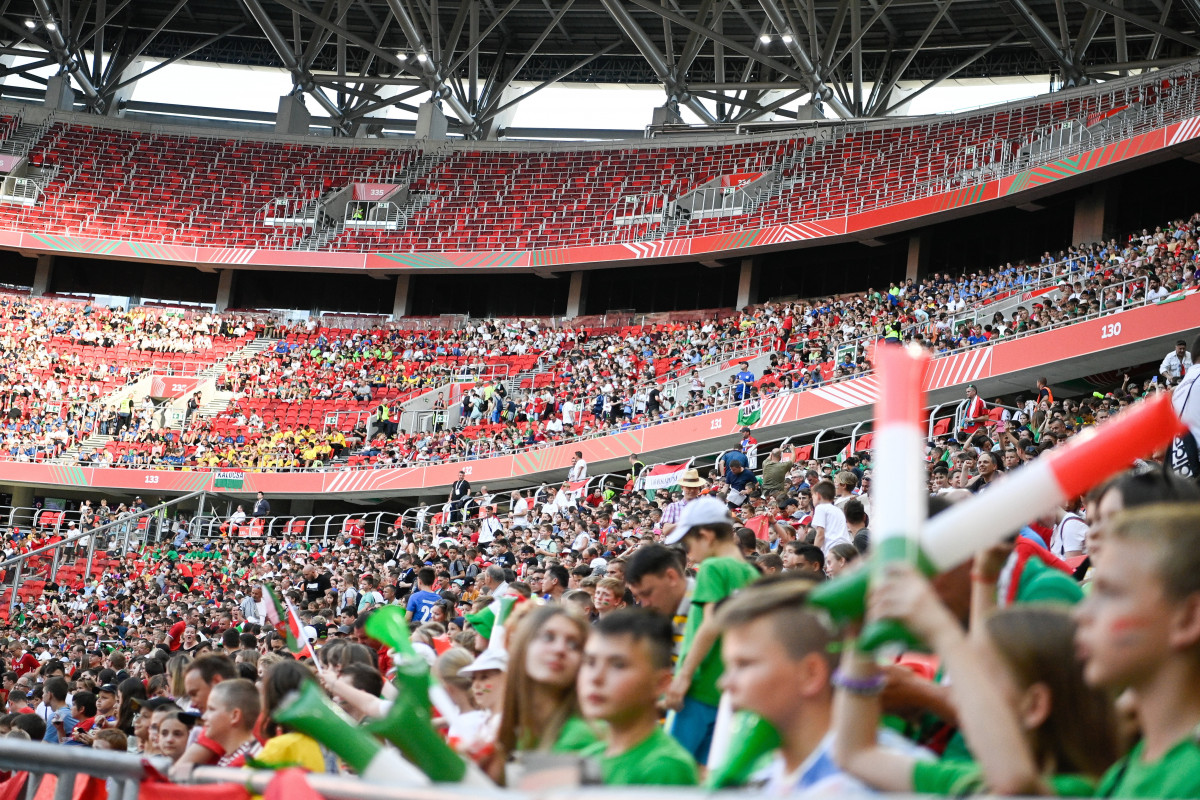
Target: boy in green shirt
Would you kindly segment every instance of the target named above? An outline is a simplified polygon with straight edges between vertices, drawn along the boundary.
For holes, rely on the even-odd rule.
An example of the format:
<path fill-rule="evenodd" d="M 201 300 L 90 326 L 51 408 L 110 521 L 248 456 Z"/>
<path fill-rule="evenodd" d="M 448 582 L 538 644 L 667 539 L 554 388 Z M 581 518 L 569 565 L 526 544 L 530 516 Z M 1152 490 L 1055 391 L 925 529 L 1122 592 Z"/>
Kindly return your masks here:
<path fill-rule="evenodd" d="M 707 763 L 720 697 L 718 683 L 723 671 L 721 659 L 720 630 L 711 617 L 715 605 L 759 577 L 758 571 L 745 561 L 734 533 L 733 521 L 724 503 L 714 496 L 696 498 L 686 505 L 677 524 L 663 540 L 665 546 L 683 541 L 690 562 L 698 568 L 676 674 L 664 696 L 664 707 L 676 712 L 669 722 L 670 731 L 700 764 Z"/>
<path fill-rule="evenodd" d="M 671 658 L 673 647 L 673 629 L 669 619 L 645 609 L 621 609 L 602 617 L 594 626 L 586 644 L 577 682 L 577 690 L 582 711 L 589 720 L 608 723 L 608 739 L 585 750 L 583 754 L 599 759 L 604 785 L 695 785 L 698 781 L 697 765 L 688 752 L 658 726 L 657 699 L 671 681 Z"/>
<path fill-rule="evenodd" d="M 1076 645 L 1084 660 L 1084 679 L 1092 686 L 1131 692 L 1142 737 L 1132 751 L 1113 766 L 1101 781 L 1097 796 L 1129 798 L 1200 798 L 1200 550 L 1200 503 L 1144 505 L 1120 514 L 1105 525 L 1103 549 L 1096 556 L 1091 590 L 1078 608 Z"/>

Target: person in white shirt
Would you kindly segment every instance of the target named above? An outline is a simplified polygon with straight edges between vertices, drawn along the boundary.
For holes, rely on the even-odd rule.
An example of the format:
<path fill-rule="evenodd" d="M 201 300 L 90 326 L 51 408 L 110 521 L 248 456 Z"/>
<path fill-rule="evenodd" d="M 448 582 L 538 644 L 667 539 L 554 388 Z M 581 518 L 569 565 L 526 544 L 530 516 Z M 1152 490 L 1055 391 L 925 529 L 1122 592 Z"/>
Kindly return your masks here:
<path fill-rule="evenodd" d="M 586 461 L 583 457 L 582 451 L 576 451 L 572 459 L 572 466 L 569 472 L 568 479 L 571 482 L 576 482 L 586 480 L 588 476 L 588 466 Z"/>
<path fill-rule="evenodd" d="M 510 494 L 511 514 L 511 524 L 514 529 L 530 527 L 529 518 L 530 502 L 525 498 L 520 490 L 515 490 Z"/>
<path fill-rule="evenodd" d="M 1187 349 L 1185 340 L 1178 340 L 1173 351 L 1167 354 L 1160 366 L 1159 374 L 1168 385 L 1176 383 L 1186 374 L 1193 364 L 1192 354 Z"/>
<path fill-rule="evenodd" d="M 503 526 L 494 514 L 490 506 L 483 506 L 483 516 L 480 521 L 480 526 L 478 542 L 479 545 L 485 545 L 491 543 L 495 537 L 503 532 Z"/>
<path fill-rule="evenodd" d="M 852 543 L 844 513 L 834 504 L 835 488 L 832 482 L 822 480 L 812 488 L 812 498 L 814 506 L 813 515 L 811 524 L 815 532 L 814 544 L 828 556 L 833 546 L 839 543 Z"/>

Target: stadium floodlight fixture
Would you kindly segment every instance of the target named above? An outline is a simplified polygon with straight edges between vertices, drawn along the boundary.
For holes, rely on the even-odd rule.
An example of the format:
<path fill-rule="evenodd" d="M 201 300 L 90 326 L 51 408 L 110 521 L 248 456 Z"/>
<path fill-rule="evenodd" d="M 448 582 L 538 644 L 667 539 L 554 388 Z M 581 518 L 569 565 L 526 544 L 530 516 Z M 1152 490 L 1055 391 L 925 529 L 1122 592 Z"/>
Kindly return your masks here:
<path fill-rule="evenodd" d="M 32 30 L 37 27 L 37 23 L 32 19 L 27 19 L 23 22 L 26 28 Z"/>
<path fill-rule="evenodd" d="M 409 56 L 404 52 L 397 52 L 397 57 L 400 62 L 406 62 Z"/>
<path fill-rule="evenodd" d="M 762 33 L 759 38 L 761 43 L 765 44 L 769 44 L 771 42 L 772 38 L 770 34 Z"/>
<path fill-rule="evenodd" d="M 45 23 L 46 30 L 52 32 L 57 30 L 57 25 L 52 21 Z"/>
<path fill-rule="evenodd" d="M 782 35 L 781 39 L 784 44 L 790 44 L 793 42 L 793 38 L 791 34 L 786 33 Z"/>
<path fill-rule="evenodd" d="M 424 52 L 419 52 L 417 55 L 417 59 L 421 64 L 425 63 L 428 59 L 428 55 Z"/>

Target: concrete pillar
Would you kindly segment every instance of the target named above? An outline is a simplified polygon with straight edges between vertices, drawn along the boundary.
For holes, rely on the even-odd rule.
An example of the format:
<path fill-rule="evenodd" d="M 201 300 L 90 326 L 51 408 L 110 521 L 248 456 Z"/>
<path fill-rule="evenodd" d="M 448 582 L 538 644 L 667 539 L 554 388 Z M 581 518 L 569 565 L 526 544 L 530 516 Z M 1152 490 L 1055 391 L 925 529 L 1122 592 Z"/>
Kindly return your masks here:
<path fill-rule="evenodd" d="M 906 279 L 917 280 L 919 276 L 926 271 L 928 263 L 928 244 L 926 234 L 912 234 L 909 238 L 908 247 Z"/>
<path fill-rule="evenodd" d="M 74 110 L 74 92 L 71 86 L 69 75 L 61 74 L 49 78 L 45 95 L 44 106 L 53 110 L 70 111 Z"/>
<path fill-rule="evenodd" d="M 29 508 L 33 507 L 34 490 L 32 486 L 26 486 L 18 485 L 7 487 L 11 490 L 12 496 L 12 500 L 11 505 L 15 508 Z"/>
<path fill-rule="evenodd" d="M 297 498 L 291 500 L 289 504 L 289 513 L 294 516 L 311 516 L 313 513 L 314 500 L 310 498 Z"/>
<path fill-rule="evenodd" d="M 415 138 L 420 139 L 429 139 L 438 140 L 445 139 L 448 131 L 448 123 L 440 107 L 431 102 L 425 102 L 419 105 L 415 133 Z"/>
<path fill-rule="evenodd" d="M 311 120 L 311 115 L 307 109 L 301 96 L 295 95 L 287 95 L 280 98 L 278 106 L 275 128 L 276 133 L 296 135 L 308 135 Z"/>
<path fill-rule="evenodd" d="M 37 296 L 42 296 L 48 292 L 53 273 L 54 256 L 51 254 L 39 254 L 37 258 L 35 273 L 32 289 L 32 295 Z"/>
<path fill-rule="evenodd" d="M 1105 185 L 1099 184 L 1085 188 L 1076 199 L 1073 223 L 1072 244 L 1100 242 L 1104 239 L 1104 234 L 1107 208 L 1109 203 L 1109 193 Z"/>
<path fill-rule="evenodd" d="M 228 269 L 219 270 L 219 279 L 215 304 L 215 310 L 218 312 L 223 312 L 230 306 L 234 282 L 234 270 Z"/>
<path fill-rule="evenodd" d="M 586 304 L 587 280 L 587 274 L 581 271 L 570 272 L 570 280 L 567 303 L 566 318 L 574 318 L 580 316 Z"/>
<path fill-rule="evenodd" d="M 740 310 L 756 302 L 758 293 L 758 270 L 752 258 L 745 258 L 741 260 L 736 308 Z"/>
<path fill-rule="evenodd" d="M 410 288 L 411 275 L 407 273 L 401 273 L 396 276 L 396 284 L 392 316 L 395 320 L 406 316 L 411 313 L 412 303 Z"/>

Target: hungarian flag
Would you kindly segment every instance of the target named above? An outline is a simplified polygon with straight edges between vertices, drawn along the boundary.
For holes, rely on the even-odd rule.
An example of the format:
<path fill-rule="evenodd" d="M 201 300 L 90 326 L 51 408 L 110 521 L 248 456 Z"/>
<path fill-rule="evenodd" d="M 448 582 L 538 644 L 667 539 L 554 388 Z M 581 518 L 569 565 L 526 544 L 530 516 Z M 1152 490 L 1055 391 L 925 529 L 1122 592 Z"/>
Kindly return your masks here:
<path fill-rule="evenodd" d="M 1190 294 L 1187 289 L 1177 289 L 1169 294 L 1164 295 L 1154 302 L 1154 305 L 1159 306 L 1164 306 L 1170 302 L 1177 302 L 1182 300 Z"/>
<path fill-rule="evenodd" d="M 291 603 L 285 597 L 281 597 L 271 584 L 264 584 L 264 589 L 270 601 L 266 609 L 267 623 L 285 640 L 288 650 L 295 655 L 307 654 L 315 663 L 319 663 L 315 650 L 305 633 L 299 617 Z"/>
<path fill-rule="evenodd" d="M 760 399 L 751 399 L 744 402 L 738 409 L 737 425 L 740 427 L 745 426 L 750 426 L 758 422 L 762 415 L 762 403 Z"/>
<path fill-rule="evenodd" d="M 676 487 L 683 473 L 688 468 L 690 461 L 679 465 L 665 464 L 656 465 L 642 475 L 642 489 L 652 497 L 654 493 L 660 489 L 666 489 L 670 490 Z"/>

